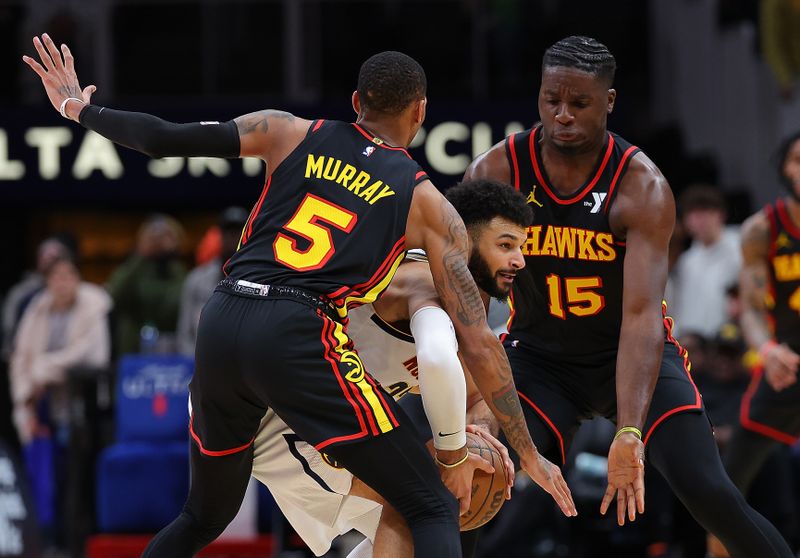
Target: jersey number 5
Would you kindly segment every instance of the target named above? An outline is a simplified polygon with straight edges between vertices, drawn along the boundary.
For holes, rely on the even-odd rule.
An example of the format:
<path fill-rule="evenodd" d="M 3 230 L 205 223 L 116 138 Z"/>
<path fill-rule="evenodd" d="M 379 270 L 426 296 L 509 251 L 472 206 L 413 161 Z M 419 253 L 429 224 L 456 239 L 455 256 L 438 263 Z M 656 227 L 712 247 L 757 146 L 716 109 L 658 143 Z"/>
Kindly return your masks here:
<path fill-rule="evenodd" d="M 549 310 L 552 315 L 562 319 L 566 319 L 564 301 L 566 297 L 566 310 L 577 317 L 584 317 L 598 314 L 605 305 L 605 298 L 594 290 L 602 287 L 602 279 L 596 276 L 590 277 L 572 277 L 562 278 L 556 274 L 551 274 L 546 277 L 549 297 Z"/>
<path fill-rule="evenodd" d="M 284 229 L 293 233 L 307 241 L 308 245 L 305 249 L 299 249 L 297 239 L 281 233 L 277 234 L 273 246 L 276 261 L 298 271 L 308 271 L 318 269 L 324 266 L 335 252 L 331 231 L 332 226 L 347 233 L 351 232 L 357 221 L 357 215 L 337 205 L 308 193 L 290 220 L 284 225 Z"/>

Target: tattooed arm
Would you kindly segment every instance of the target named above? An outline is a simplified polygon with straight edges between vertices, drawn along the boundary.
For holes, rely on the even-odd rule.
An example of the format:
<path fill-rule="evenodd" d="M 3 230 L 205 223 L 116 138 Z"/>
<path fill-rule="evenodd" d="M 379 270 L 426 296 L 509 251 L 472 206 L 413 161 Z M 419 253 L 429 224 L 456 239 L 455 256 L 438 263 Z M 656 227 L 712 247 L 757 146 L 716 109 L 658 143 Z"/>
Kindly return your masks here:
<path fill-rule="evenodd" d="M 442 306 L 451 318 L 459 338 L 459 346 L 465 360 L 470 363 L 473 378 L 492 412 L 497 418 L 510 444 L 519 454 L 523 469 L 541 486 L 551 494 L 566 515 L 576 514 L 569 490 L 558 468 L 538 454 L 529 434 L 505 352 L 499 341 L 487 326 L 484 306 L 477 287 L 468 269 L 468 239 L 465 225 L 455 210 L 430 182 L 426 181 L 415 188 L 406 230 L 407 247 L 426 249 L 432 275 Z"/>
<path fill-rule="evenodd" d="M 761 353 L 767 382 L 778 392 L 796 382 L 799 357 L 786 344 L 778 344 L 774 339 L 769 325 L 767 303 L 769 272 L 770 226 L 768 218 L 763 212 L 759 212 L 746 220 L 742 227 L 741 240 L 743 259 L 743 266 L 740 276 L 740 289 L 743 308 L 741 319 L 742 330 L 749 347 Z"/>
<path fill-rule="evenodd" d="M 241 157 L 256 157 L 265 161 L 269 169 L 274 168 L 302 141 L 311 123 L 285 112 L 268 110 L 248 114 L 231 121 L 221 123 L 214 121 L 180 124 L 169 122 L 145 113 L 114 110 L 90 104 L 92 95 L 96 90 L 94 84 L 81 89 L 74 67 L 74 59 L 68 47 L 62 44 L 60 50 L 46 33 L 41 39 L 35 36 L 33 43 L 42 63 L 23 55 L 23 60 L 40 78 L 53 107 L 64 115 L 118 144 L 134 149 L 155 158 L 173 156 L 203 156 L 232 158 Z"/>

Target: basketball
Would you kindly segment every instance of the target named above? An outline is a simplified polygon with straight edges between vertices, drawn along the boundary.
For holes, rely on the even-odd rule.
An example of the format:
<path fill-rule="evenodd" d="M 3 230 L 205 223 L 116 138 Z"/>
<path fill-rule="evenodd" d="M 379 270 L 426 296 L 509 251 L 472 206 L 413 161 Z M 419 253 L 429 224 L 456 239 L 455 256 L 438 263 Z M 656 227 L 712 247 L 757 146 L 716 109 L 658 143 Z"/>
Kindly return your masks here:
<path fill-rule="evenodd" d="M 460 531 L 466 531 L 478 528 L 492 519 L 500 509 L 505 501 L 506 479 L 506 471 L 501 455 L 482 438 L 475 434 L 467 432 L 467 446 L 470 452 L 480 455 L 492 464 L 495 470 L 492 474 L 477 470 L 475 471 L 472 486 L 472 498 L 468 511 L 460 517 Z"/>

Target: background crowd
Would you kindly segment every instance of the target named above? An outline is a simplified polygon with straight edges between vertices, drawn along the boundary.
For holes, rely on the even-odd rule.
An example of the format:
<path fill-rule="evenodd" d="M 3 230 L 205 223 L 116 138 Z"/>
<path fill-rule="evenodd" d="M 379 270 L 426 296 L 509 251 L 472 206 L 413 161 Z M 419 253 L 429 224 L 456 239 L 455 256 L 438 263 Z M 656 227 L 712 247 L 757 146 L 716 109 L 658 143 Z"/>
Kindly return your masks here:
<path fill-rule="evenodd" d="M 455 183 L 471 158 L 506 133 L 534 123 L 540 54 L 555 39 L 571 33 L 591 34 L 607 44 L 618 58 L 619 107 L 608 126 L 641 146 L 665 173 L 677 195 L 679 219 L 671 244 L 667 300 L 678 340 L 690 353 L 693 378 L 702 392 L 721 450 L 728 440 L 758 356 L 748 351 L 741 332 L 738 278 L 742 263 L 738 225 L 765 202 L 781 194 L 773 153 L 781 139 L 800 127 L 800 4 L 797 0 L 664 0 L 608 2 L 524 2 L 515 0 L 231 2 L 99 2 L 91 16 L 78 2 L 30 0 L 0 3 L 0 69 L 7 80 L 0 93 L 0 207 L 2 323 L 0 389 L 0 494 L 12 493 L 4 459 L 15 463 L 27 515 L 0 510 L 0 556 L 83 556 L 90 538 L 99 533 L 148 533 L 146 520 L 117 525 L 104 518 L 95 468 L 102 451 L 119 439 L 115 424 L 119 397 L 131 397 L 137 383 L 122 384 L 118 372 L 124 356 L 182 355 L 191 362 L 200 310 L 222 275 L 222 265 L 234 251 L 264 170 L 225 171 L 209 162 L 142 171 L 120 188 L 98 164 L 83 193 L 77 186 L 78 149 L 71 176 L 63 176 L 64 191 L 56 192 L 44 169 L 49 151 L 40 144 L 37 159 L 19 146 L 36 144 L 23 120 L 52 126 L 58 115 L 38 112 L 46 103 L 18 59 L 33 33 L 44 31 L 73 46 L 84 74 L 99 86 L 97 102 L 183 115 L 207 105 L 225 117 L 268 106 L 349 119 L 347 101 L 362 56 L 388 47 L 410 52 L 428 71 L 431 126 L 411 151 L 443 189 Z M 541 490 L 521 476 L 512 500 L 480 536 L 481 557 L 582 557 L 587 556 L 700 558 L 705 555 L 706 536 L 653 470 L 646 470 L 648 513 L 624 529 L 596 513 L 605 488 L 605 455 L 615 427 L 598 419 L 584 425 L 574 443 L 565 472 L 580 512 L 578 519 L 564 519 Z M 800 447 L 782 446 L 775 451 L 750 492 L 752 504 L 781 530 L 796 552 L 800 545 Z M 306 554 L 263 492 L 249 499 L 259 503 L 258 531 L 273 533 L 278 551 L 289 557 Z M 154 416 L 167 414 L 162 375 L 152 382 L 149 404 Z M 30 545 L 25 553 L 8 538 L 12 523 Z M 493 308 L 492 325 L 502 330 L 504 309 Z M 14 163 L 27 164 L 28 177 L 14 175 Z M 142 161 L 125 159 L 119 164 L 143 166 Z M 63 142 L 59 147 L 71 156 L 76 150 Z M 144 96 L 162 90 L 158 101 Z"/>

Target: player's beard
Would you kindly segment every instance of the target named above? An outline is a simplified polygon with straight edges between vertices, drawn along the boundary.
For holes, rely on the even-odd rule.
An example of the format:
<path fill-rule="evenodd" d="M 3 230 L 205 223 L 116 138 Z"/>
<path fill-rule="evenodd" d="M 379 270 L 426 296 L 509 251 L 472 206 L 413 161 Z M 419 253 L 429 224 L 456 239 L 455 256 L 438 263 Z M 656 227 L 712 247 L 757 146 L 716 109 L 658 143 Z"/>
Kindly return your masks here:
<path fill-rule="evenodd" d="M 508 298 L 509 293 L 502 291 L 498 285 L 495 274 L 493 274 L 487 262 L 480 254 L 478 250 L 473 249 L 470 255 L 468 267 L 478 287 L 490 296 L 499 300 L 504 301 Z"/>

